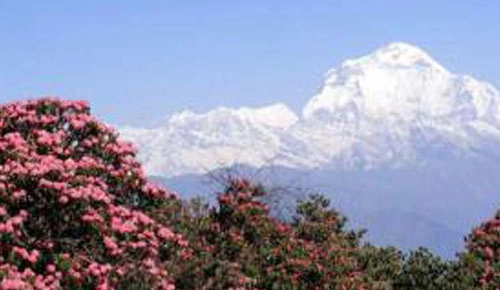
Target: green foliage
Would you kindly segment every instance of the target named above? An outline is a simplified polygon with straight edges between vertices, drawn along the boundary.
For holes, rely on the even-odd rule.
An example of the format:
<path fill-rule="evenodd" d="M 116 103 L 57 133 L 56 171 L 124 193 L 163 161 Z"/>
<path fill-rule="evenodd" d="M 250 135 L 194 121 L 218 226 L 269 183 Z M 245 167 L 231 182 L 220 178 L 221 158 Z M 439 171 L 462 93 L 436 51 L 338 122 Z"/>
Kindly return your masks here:
<path fill-rule="evenodd" d="M 403 254 L 397 249 L 393 247 L 375 247 L 370 245 L 366 245 L 359 250 L 359 261 L 366 274 L 373 282 L 373 289 L 386 290 L 393 289 L 393 284 L 395 280 L 401 273 L 403 265 Z"/>
<path fill-rule="evenodd" d="M 424 248 L 420 248 L 410 252 L 406 258 L 403 265 L 401 274 L 398 277 L 395 282 L 395 288 L 403 290 L 435 290 L 442 289 L 444 274 L 448 271 L 449 265 L 438 257 L 434 255 L 428 250 Z"/>

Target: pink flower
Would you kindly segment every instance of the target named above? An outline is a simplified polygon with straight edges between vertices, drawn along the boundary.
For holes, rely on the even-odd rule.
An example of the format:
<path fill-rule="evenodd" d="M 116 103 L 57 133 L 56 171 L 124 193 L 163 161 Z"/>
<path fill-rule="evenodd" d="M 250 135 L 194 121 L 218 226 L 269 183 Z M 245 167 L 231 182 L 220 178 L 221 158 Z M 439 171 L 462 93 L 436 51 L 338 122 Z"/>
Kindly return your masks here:
<path fill-rule="evenodd" d="M 179 240 L 178 242 L 179 246 L 183 247 L 187 247 L 189 243 L 188 242 L 187 240 Z"/>
<path fill-rule="evenodd" d="M 7 211 L 5 207 L 0 206 L 0 217 L 5 216 L 7 215 Z"/>
<path fill-rule="evenodd" d="M 163 227 L 158 230 L 158 236 L 166 240 L 171 240 L 175 238 L 175 235 L 169 228 Z"/>
<path fill-rule="evenodd" d="M 17 190 L 13 192 L 13 197 L 16 199 L 20 199 L 26 196 L 26 191 L 21 189 L 19 190 Z"/>
<path fill-rule="evenodd" d="M 56 269 L 55 265 L 53 264 L 48 264 L 46 268 L 47 272 L 51 273 L 55 273 Z"/>
<path fill-rule="evenodd" d="M 1 286 L 0 288 L 4 290 L 22 290 L 27 289 L 27 285 L 26 282 L 23 281 L 18 279 L 4 279 L 0 285 Z"/>

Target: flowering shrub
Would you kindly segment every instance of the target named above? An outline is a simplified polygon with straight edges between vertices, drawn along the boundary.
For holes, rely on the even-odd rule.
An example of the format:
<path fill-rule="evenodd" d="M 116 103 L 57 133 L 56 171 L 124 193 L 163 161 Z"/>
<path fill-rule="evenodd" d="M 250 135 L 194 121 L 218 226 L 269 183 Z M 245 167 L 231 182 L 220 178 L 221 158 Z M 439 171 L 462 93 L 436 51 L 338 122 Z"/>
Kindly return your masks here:
<path fill-rule="evenodd" d="M 188 218 L 182 218 L 184 235 L 194 237 L 190 242 L 194 256 L 187 262 L 178 261 L 177 265 L 179 275 L 176 280 L 178 289 L 369 289 L 369 277 L 365 276 L 357 260 L 359 233 L 345 231 L 343 227 L 344 219 L 335 211 L 328 209 L 328 202 L 319 196 L 314 196 L 300 205 L 294 223 L 289 223 L 270 217 L 268 206 L 259 199 L 266 193 L 264 189 L 245 180 L 233 179 L 218 197 L 218 206 L 209 209 L 205 206 L 199 215 L 187 214 Z"/>
<path fill-rule="evenodd" d="M 473 230 L 467 241 L 467 252 L 462 255 L 463 268 L 466 270 L 467 274 L 471 276 L 475 282 L 475 286 L 480 287 L 480 289 L 500 289 L 500 210 L 495 216 L 495 217 L 485 222 Z"/>
<path fill-rule="evenodd" d="M 167 207 L 175 198 L 173 194 L 149 183 L 140 165 L 134 158 L 135 152 L 130 144 L 119 141 L 113 130 L 90 115 L 89 106 L 84 102 L 74 102 L 51 99 L 42 99 L 35 101 L 21 101 L 0 106 L 0 289 L 126 289 L 132 285 L 143 285 L 143 289 L 174 289 L 172 278 L 166 270 L 162 257 L 175 254 L 186 245 L 186 241 L 165 224 L 158 222 L 151 217 L 153 212 L 160 207 Z"/>

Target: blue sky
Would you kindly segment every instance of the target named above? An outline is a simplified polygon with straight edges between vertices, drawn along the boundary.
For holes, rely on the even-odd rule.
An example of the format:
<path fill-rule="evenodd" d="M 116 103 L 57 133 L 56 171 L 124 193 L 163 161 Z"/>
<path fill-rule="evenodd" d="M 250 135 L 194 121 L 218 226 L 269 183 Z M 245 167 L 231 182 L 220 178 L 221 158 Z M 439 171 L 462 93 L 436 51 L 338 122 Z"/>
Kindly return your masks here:
<path fill-rule="evenodd" d="M 0 102 L 55 94 L 70 99 L 88 99 L 97 115 L 114 124 L 147 124 L 158 120 L 170 113 L 186 108 L 202 112 L 221 105 L 234 107 L 266 105 L 275 102 L 285 102 L 297 111 L 320 88 L 324 72 L 346 58 L 362 55 L 392 41 L 406 41 L 420 46 L 449 69 L 458 73 L 467 73 L 500 86 L 500 17 L 500 1 L 395 1 L 327 0 L 303 1 L 285 0 L 138 1 L 0 1 Z"/>

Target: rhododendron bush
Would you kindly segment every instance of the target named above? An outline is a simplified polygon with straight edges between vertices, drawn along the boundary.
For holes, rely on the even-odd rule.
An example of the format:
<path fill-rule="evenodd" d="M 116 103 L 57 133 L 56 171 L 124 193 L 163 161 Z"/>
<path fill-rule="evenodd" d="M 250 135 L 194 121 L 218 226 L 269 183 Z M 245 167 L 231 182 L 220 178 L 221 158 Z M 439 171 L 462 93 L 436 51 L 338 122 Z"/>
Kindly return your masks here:
<path fill-rule="evenodd" d="M 186 232 L 193 234 L 194 240 L 190 241 L 196 255 L 187 263 L 180 263 L 181 271 L 177 285 L 179 289 L 370 289 L 371 279 L 363 274 L 364 269 L 358 260 L 359 248 L 359 233 L 343 230 L 345 219 L 336 212 L 328 208 L 328 201 L 320 196 L 313 196 L 299 205 L 294 222 L 290 223 L 284 222 L 270 216 L 268 206 L 260 200 L 265 193 L 264 188 L 252 184 L 246 180 L 237 178 L 229 180 L 224 191 L 218 195 L 218 206 L 206 209 L 206 213 L 191 215 Z"/>
<path fill-rule="evenodd" d="M 500 210 L 494 217 L 488 220 L 473 230 L 467 241 L 467 252 L 462 255 L 463 268 L 468 275 L 475 278 L 475 286 L 481 289 L 500 289 Z"/>
<path fill-rule="evenodd" d="M 148 182 L 141 166 L 134 158 L 135 152 L 131 145 L 118 140 L 117 135 L 111 128 L 95 119 L 90 113 L 88 105 L 84 102 L 74 102 L 51 99 L 44 99 L 35 101 L 21 101 L 0 106 L 0 289 L 123 289 L 133 281 L 139 279 L 146 289 L 173 289 L 173 281 L 167 271 L 162 257 L 173 255 L 186 245 L 185 240 L 166 225 L 153 220 L 150 214 L 157 208 L 167 206 L 174 197 L 171 193 Z"/>

